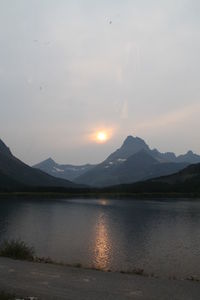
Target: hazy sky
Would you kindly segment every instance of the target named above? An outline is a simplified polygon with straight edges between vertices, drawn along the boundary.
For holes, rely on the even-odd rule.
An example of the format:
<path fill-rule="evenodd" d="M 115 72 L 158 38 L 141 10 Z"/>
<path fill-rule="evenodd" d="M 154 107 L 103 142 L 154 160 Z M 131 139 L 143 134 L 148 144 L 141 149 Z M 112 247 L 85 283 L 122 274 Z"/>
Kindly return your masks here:
<path fill-rule="evenodd" d="M 200 153 L 200 31 L 200 0 L 34 0 L 0 0 L 0 136 L 11 148 L 15 155 L 31 165 L 51 156 L 58 162 L 69 163 L 99 162 L 120 145 L 125 137 L 130 134 L 144 138 L 151 147 L 156 147 L 161 150 L 182 153 L 189 149 Z M 90 135 L 99 129 L 108 129 L 112 134 L 111 139 L 106 144 L 97 144 L 89 139 Z"/>

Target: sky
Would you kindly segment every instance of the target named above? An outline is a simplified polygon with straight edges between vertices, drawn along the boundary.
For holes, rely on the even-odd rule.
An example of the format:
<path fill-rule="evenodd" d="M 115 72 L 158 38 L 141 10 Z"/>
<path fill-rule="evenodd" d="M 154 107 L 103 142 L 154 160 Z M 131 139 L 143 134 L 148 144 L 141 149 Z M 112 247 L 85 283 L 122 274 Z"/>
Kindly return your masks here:
<path fill-rule="evenodd" d="M 0 137 L 11 149 L 16 156 L 31 165 L 51 157 L 59 163 L 69 163 L 78 164 L 99 162 L 121 145 L 127 135 L 139 136 L 147 142 L 151 148 L 157 148 L 163 152 L 170 151 L 180 154 L 192 149 L 195 153 L 200 153 L 199 129 L 200 125 L 200 86 L 199 82 L 200 64 L 200 0 L 194 0 L 63 0 L 0 0 Z M 96 143 L 91 137 L 95 132 L 104 130 L 110 134 L 106 143 Z"/>

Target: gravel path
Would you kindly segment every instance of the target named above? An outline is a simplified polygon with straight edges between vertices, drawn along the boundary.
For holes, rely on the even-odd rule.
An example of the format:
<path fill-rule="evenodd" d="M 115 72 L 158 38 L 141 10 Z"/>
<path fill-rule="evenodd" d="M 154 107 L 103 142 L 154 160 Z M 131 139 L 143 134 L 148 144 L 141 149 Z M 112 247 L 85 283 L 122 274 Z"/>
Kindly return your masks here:
<path fill-rule="evenodd" d="M 128 299 L 143 300 L 200 300 L 200 283 L 196 282 L 149 278 L 135 275 L 131 275 L 116 273 L 110 273 L 62 266 L 49 264 L 43 264 L 20 261 L 0 257 L 0 289 L 18 295 L 38 297 L 39 300 L 64 300 L 124 300 Z"/>

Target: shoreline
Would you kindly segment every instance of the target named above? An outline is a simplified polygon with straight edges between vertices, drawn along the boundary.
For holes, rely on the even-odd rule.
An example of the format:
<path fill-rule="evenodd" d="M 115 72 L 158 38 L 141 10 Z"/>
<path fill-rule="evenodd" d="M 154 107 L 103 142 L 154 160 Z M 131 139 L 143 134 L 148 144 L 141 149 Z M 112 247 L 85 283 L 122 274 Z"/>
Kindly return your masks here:
<path fill-rule="evenodd" d="M 79 263 L 65 263 L 61 261 L 60 262 L 50 259 L 52 258 L 46 257 L 48 258 L 35 256 L 33 260 L 19 259 L 3 256 L 0 255 L 0 260 L 3 259 L 8 259 L 14 261 L 20 262 L 24 262 L 36 264 L 49 265 L 59 266 L 65 268 L 70 268 L 83 270 L 87 271 L 93 271 L 105 273 L 117 274 L 121 274 L 133 276 L 139 276 L 151 279 L 168 280 L 170 280 L 175 281 L 173 280 L 182 281 L 188 281 L 199 282 L 200 284 L 200 277 L 195 276 L 191 275 L 187 277 L 179 277 L 176 275 L 165 275 L 167 276 L 158 275 L 152 272 L 147 273 L 144 269 L 140 268 L 134 268 L 130 270 L 118 270 L 106 269 L 98 268 L 94 266 L 84 266 L 83 264 Z"/>
<path fill-rule="evenodd" d="M 159 279 L 172 280 L 185 281 L 189 281 L 200 282 L 200 277 L 198 278 L 197 276 L 191 275 L 188 277 L 177 277 L 176 275 L 160 276 L 151 272 L 152 273 L 147 273 L 144 269 L 140 268 L 134 268 L 131 270 L 121 270 L 101 269 L 101 268 L 85 266 L 80 263 L 75 263 L 71 264 L 62 262 L 58 262 L 51 259 L 52 258 L 39 257 L 35 257 L 33 261 L 32 260 L 33 263 L 46 264 L 54 265 L 71 268 L 75 268 L 85 270 L 95 271 L 99 272 L 108 273 L 114 273 L 137 276 L 141 276 L 147 278 Z M 16 260 L 18 259 L 13 259 Z M 26 260 L 21 260 L 24 261 Z"/>
<path fill-rule="evenodd" d="M 161 199 L 200 199 L 200 193 L 113 193 L 101 193 L 97 192 L 97 193 L 93 192 L 89 193 L 79 193 L 47 192 L 0 192 L 0 200 L 4 198 L 15 198 L 19 197 L 26 198 L 47 198 L 52 199 L 57 198 L 61 199 L 64 198 L 72 198 L 76 199 L 83 198 L 95 198 L 100 199 L 98 198 L 106 197 L 110 199 L 119 199 L 124 198 L 128 199 L 135 198 L 132 200 L 139 199 L 149 199 L 151 200 L 152 198 Z"/>
<path fill-rule="evenodd" d="M 148 277 L 132 274 L 124 274 L 113 272 L 102 272 L 94 270 L 53 264 L 22 261 L 5 258 L 0 257 L 0 290 L 14 294 L 19 295 L 38 297 L 38 299 L 49 300 L 62 300 L 66 299 L 81 300 L 85 299 L 90 300 L 98 300 L 102 299 L 117 300 L 135 299 L 148 300 L 158 300 L 162 299 L 169 300 L 189 300 L 187 299 L 199 300 L 200 288 L 200 284 L 196 282 L 155 278 Z"/>

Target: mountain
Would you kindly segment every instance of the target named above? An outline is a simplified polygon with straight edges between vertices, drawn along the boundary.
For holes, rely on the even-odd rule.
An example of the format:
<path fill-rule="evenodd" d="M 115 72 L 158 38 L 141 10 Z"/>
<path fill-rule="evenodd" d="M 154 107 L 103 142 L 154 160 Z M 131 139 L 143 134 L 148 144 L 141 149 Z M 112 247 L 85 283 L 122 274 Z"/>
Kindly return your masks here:
<path fill-rule="evenodd" d="M 142 150 L 150 151 L 150 150 L 149 146 L 145 143 L 145 141 L 138 137 L 128 136 L 123 143 L 122 146 L 109 156 L 106 160 L 106 162 L 120 162 L 124 161 L 129 157 L 134 154 Z"/>
<path fill-rule="evenodd" d="M 172 152 L 168 152 L 164 153 L 159 152 L 157 149 L 153 149 L 152 151 L 151 149 L 151 155 L 159 161 L 162 162 L 178 162 L 177 159 L 176 155 Z M 181 160 L 180 162 L 182 162 Z"/>
<path fill-rule="evenodd" d="M 142 150 L 128 158 L 124 162 L 113 164 L 110 162 L 109 166 L 103 163 L 91 171 L 84 175 L 79 178 L 77 182 L 87 183 L 93 186 L 100 187 L 119 184 L 125 183 L 136 182 L 142 180 L 159 176 L 171 174 L 185 167 L 185 164 L 164 163 L 162 164 L 160 163 L 144 150 Z"/>
<path fill-rule="evenodd" d="M 188 151 L 186 154 L 178 156 L 177 158 L 177 162 L 187 162 L 191 164 L 195 164 L 200 163 L 200 156 L 196 154 L 191 151 Z"/>
<path fill-rule="evenodd" d="M 169 185 L 181 184 L 185 184 L 191 181 L 198 180 L 199 182 L 199 189 L 200 187 L 200 163 L 198 164 L 196 164 L 190 165 L 182 170 L 176 173 L 169 176 L 163 176 L 159 178 L 154 179 L 153 182 L 157 182 L 171 184 Z"/>
<path fill-rule="evenodd" d="M 10 150 L 2 140 L 0 138 L 0 154 L 7 155 L 7 156 L 11 156 L 12 154 Z"/>
<path fill-rule="evenodd" d="M 1 186 L 24 186 L 47 187 L 63 187 L 67 188 L 78 187 L 77 185 L 69 181 L 53 177 L 39 170 L 32 168 L 21 161 L 14 156 L 13 155 L 10 150 L 1 139 L 0 142 L 0 174 Z"/>
<path fill-rule="evenodd" d="M 79 184 L 84 184 L 97 187 L 101 187 L 111 185 L 134 182 L 150 178 L 172 174 L 182 169 L 190 164 L 200 162 L 200 156 L 190 151 L 183 155 L 176 156 L 173 152 L 162 153 L 156 149 L 151 149 L 144 140 L 138 137 L 128 136 L 123 143 L 122 146 L 110 155 L 101 163 L 97 165 L 89 165 L 89 164 L 81 166 L 65 165 L 59 165 L 50 158 L 34 166 L 34 167 L 44 171 L 51 175 L 61 178 L 67 178 Z"/>
<path fill-rule="evenodd" d="M 152 156 L 150 152 L 146 152 L 145 150 L 141 150 L 141 151 L 129 157 L 123 164 L 119 165 L 117 172 L 120 176 L 120 181 L 121 183 L 125 183 L 134 182 L 156 177 L 172 174 L 184 168 L 187 164 L 185 163 L 173 163 L 169 162 L 161 163 Z"/>
<path fill-rule="evenodd" d="M 33 166 L 33 167 L 41 170 L 53 176 L 70 180 L 74 181 L 86 173 L 89 172 L 96 167 L 96 165 L 88 164 L 78 166 L 67 164 L 57 164 L 52 158 L 48 158 L 48 159 L 43 161 L 40 163 Z M 128 157 L 141 150 L 150 150 L 147 144 L 141 139 L 137 137 L 135 138 L 131 136 L 128 136 L 124 142 L 121 148 L 116 151 L 113 153 L 106 159 L 105 164 L 114 163 L 112 162 L 120 163 L 124 162 Z"/>
<path fill-rule="evenodd" d="M 168 152 L 164 153 L 159 152 L 157 149 L 153 149 L 155 150 L 152 150 L 152 156 L 159 160 L 161 162 L 173 162 L 180 163 L 184 162 L 189 164 L 193 164 L 200 163 L 200 155 L 198 155 L 192 152 L 191 150 L 189 151 L 185 154 L 177 156 L 172 152 Z"/>
<path fill-rule="evenodd" d="M 188 164 L 186 163 L 160 162 L 160 160 L 155 158 L 153 152 L 143 140 L 137 137 L 128 136 L 120 148 L 113 153 L 103 162 L 84 174 L 78 177 L 75 182 L 89 185 L 97 187 L 102 187 L 106 186 L 139 181 L 163 175 L 168 175 L 178 171 L 184 168 Z"/>
<path fill-rule="evenodd" d="M 23 186 L 18 182 L 10 177 L 6 175 L 1 172 L 0 173 L 0 190 L 3 191 L 1 190 L 5 191 L 10 190 L 17 189 Z"/>
<path fill-rule="evenodd" d="M 94 165 L 88 164 L 77 166 L 66 164 L 68 165 L 60 164 L 56 163 L 52 158 L 48 158 L 47 160 L 43 161 L 40 163 L 33 166 L 34 168 L 39 169 L 51 175 L 56 177 L 65 179 L 69 180 L 73 180 L 90 170 L 94 167 Z"/>
<path fill-rule="evenodd" d="M 125 140 L 121 147 L 118 149 L 107 158 L 108 161 L 115 161 L 118 159 L 126 159 L 132 155 L 140 151 L 140 150 L 144 150 L 149 153 L 156 159 L 161 162 L 187 163 L 190 164 L 200 163 L 200 155 L 194 154 L 191 150 L 187 152 L 188 153 L 182 155 L 176 156 L 175 153 L 171 152 L 162 153 L 156 149 L 151 150 L 144 140 L 138 137 L 128 136 Z"/>
<path fill-rule="evenodd" d="M 154 194 L 179 193 L 189 193 L 193 195 L 199 195 L 200 191 L 200 163 L 196 164 L 193 164 L 174 174 L 167 176 L 160 177 L 141 182 L 134 183 L 130 184 L 124 184 L 116 186 L 105 188 L 103 192 L 136 193 L 146 193 L 146 194 L 150 193 Z"/>

